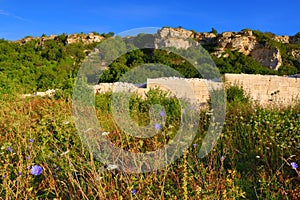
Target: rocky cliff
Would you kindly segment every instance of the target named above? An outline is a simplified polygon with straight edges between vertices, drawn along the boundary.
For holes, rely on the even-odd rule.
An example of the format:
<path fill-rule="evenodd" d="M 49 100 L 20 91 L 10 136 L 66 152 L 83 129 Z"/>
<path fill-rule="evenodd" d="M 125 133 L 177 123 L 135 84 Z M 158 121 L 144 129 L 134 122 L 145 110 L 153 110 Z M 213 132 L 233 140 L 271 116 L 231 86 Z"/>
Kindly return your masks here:
<path fill-rule="evenodd" d="M 155 46 L 158 47 L 162 45 L 169 46 L 186 49 L 192 45 L 192 44 L 187 41 L 188 37 L 194 39 L 198 44 L 215 46 L 215 50 L 211 53 L 219 57 L 224 56 L 224 57 L 229 56 L 224 52 L 228 49 L 233 51 L 237 51 L 251 57 L 262 65 L 271 69 L 277 70 L 283 63 L 282 55 L 279 48 L 273 45 L 271 45 L 267 42 L 263 42 L 258 38 L 254 35 L 252 30 L 244 30 L 240 32 L 224 32 L 220 34 L 211 33 L 205 32 L 197 32 L 181 29 L 183 28 L 174 28 L 166 27 L 159 30 L 155 42 Z M 274 35 L 273 40 L 280 43 L 287 44 L 300 44 L 300 38 L 296 36 L 278 36 Z M 290 49 L 289 54 L 298 60 L 300 57 L 300 49 Z"/>

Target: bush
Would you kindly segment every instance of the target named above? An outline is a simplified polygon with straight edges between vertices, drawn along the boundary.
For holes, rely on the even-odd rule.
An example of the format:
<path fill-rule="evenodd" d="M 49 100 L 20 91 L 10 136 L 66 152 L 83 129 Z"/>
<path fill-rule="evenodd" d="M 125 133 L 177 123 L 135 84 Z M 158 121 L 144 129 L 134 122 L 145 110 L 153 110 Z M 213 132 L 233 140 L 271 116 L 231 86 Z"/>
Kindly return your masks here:
<path fill-rule="evenodd" d="M 250 99 L 249 95 L 245 93 L 245 91 L 241 87 L 234 85 L 236 86 L 231 86 L 226 89 L 227 101 L 229 103 L 249 103 Z"/>

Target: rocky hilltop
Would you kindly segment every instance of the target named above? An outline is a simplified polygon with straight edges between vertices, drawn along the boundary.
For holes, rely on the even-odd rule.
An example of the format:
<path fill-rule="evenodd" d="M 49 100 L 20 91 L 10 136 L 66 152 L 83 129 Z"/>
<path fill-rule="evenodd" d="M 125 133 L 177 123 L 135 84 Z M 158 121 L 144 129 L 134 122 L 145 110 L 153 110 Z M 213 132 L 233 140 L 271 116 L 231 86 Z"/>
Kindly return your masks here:
<path fill-rule="evenodd" d="M 197 44 L 203 45 L 205 47 L 209 46 L 214 48 L 210 53 L 218 57 L 227 57 L 228 55 L 227 50 L 237 51 L 245 55 L 250 56 L 256 61 L 260 63 L 263 66 L 277 71 L 283 63 L 282 53 L 277 44 L 300 46 L 300 36 L 280 36 L 269 33 L 269 40 L 259 37 L 254 31 L 247 29 L 237 32 L 224 32 L 219 34 L 211 32 L 197 32 L 180 28 L 164 27 L 158 31 L 155 37 L 154 44 L 155 47 L 164 46 L 173 46 L 177 48 L 187 48 L 191 46 L 190 39 L 192 39 Z M 105 37 L 99 34 L 91 33 L 86 34 L 71 34 L 65 35 L 65 44 L 79 43 L 90 44 L 102 41 Z M 41 45 L 45 41 L 55 39 L 57 35 L 53 35 L 49 36 L 43 36 L 39 38 L 27 37 L 16 42 L 24 44 L 32 40 L 39 40 Z M 288 55 L 293 57 L 296 59 L 300 59 L 300 48 L 288 48 Z"/>
<path fill-rule="evenodd" d="M 188 48 L 191 44 L 185 39 L 192 38 L 200 44 L 204 46 L 210 45 L 211 46 L 215 46 L 215 50 L 211 53 L 219 57 L 225 57 L 229 55 L 225 51 L 228 50 L 237 51 L 251 57 L 258 62 L 263 66 L 276 70 L 281 66 L 283 62 L 281 53 L 279 48 L 273 45 L 268 42 L 261 41 L 257 36 L 255 36 L 252 30 L 244 30 L 240 32 L 224 32 L 220 34 L 204 32 L 196 32 L 179 28 L 172 28 L 166 27 L 158 31 L 158 39 L 156 39 L 156 46 L 164 45 L 169 46 L 174 46 L 178 48 Z M 272 35 L 272 40 L 279 43 L 288 44 L 300 45 L 300 37 L 294 36 L 280 36 Z M 289 54 L 297 59 L 300 59 L 300 51 L 295 49 L 290 49 Z"/>
<path fill-rule="evenodd" d="M 91 44 L 97 42 L 99 42 L 105 38 L 104 36 L 94 33 L 90 33 L 86 34 L 83 33 L 79 34 L 67 34 L 65 38 L 65 44 L 80 43 L 86 44 L 84 45 Z M 43 42 L 49 40 L 53 40 L 58 37 L 57 36 L 57 35 L 49 35 L 51 36 L 33 37 L 27 37 L 17 41 L 15 41 L 21 44 L 24 44 L 28 42 L 33 40 L 37 40 L 41 42 L 43 45 Z"/>

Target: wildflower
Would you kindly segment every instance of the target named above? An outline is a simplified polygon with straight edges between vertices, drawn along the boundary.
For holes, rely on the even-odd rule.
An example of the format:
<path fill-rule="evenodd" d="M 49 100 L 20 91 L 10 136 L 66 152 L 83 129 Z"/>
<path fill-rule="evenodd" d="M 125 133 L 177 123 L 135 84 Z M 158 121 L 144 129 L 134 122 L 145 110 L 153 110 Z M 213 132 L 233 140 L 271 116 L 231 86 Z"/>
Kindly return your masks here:
<path fill-rule="evenodd" d="M 32 168 L 29 166 L 26 168 L 29 170 Z"/>
<path fill-rule="evenodd" d="M 10 147 L 9 146 L 7 150 L 11 153 L 13 152 L 13 149 Z"/>
<path fill-rule="evenodd" d="M 26 159 L 29 160 L 32 158 L 29 156 L 27 156 Z"/>
<path fill-rule="evenodd" d="M 33 143 L 31 142 L 34 142 L 34 139 L 30 138 L 29 141 L 29 142 Z"/>
<path fill-rule="evenodd" d="M 69 153 L 69 150 L 66 151 L 60 154 L 61 156 L 65 155 Z"/>
<path fill-rule="evenodd" d="M 223 162 L 225 160 L 225 156 L 222 156 L 221 159 Z"/>
<path fill-rule="evenodd" d="M 34 166 L 33 165 L 30 171 L 30 172 L 32 175 L 36 175 L 37 176 L 41 174 L 43 169 L 42 168 L 41 166 L 35 165 Z"/>
<path fill-rule="evenodd" d="M 211 111 L 207 112 L 206 111 L 206 115 L 213 115 L 213 112 Z"/>
<path fill-rule="evenodd" d="M 112 170 L 118 168 L 118 167 L 119 166 L 110 164 L 107 166 L 107 170 Z"/>
<path fill-rule="evenodd" d="M 22 172 L 18 172 L 18 176 L 21 176 L 22 174 Z"/>
<path fill-rule="evenodd" d="M 4 180 L 6 178 L 6 174 L 4 174 L 3 177 Z"/>
<path fill-rule="evenodd" d="M 296 162 L 292 162 L 291 164 L 290 162 L 291 167 L 295 170 L 298 168 L 298 164 Z"/>
<path fill-rule="evenodd" d="M 69 121 L 64 121 L 63 124 L 66 125 L 70 123 Z"/>
<path fill-rule="evenodd" d="M 110 132 L 103 132 L 102 135 L 105 136 L 110 134 Z"/>
<path fill-rule="evenodd" d="M 192 145 L 195 147 L 198 145 L 196 143 Z"/>
<path fill-rule="evenodd" d="M 161 129 L 161 125 L 159 124 L 155 124 L 154 126 L 156 130 L 160 130 Z"/>
<path fill-rule="evenodd" d="M 165 116 L 166 115 L 165 111 L 160 111 L 160 113 L 159 113 L 161 117 Z"/>
<path fill-rule="evenodd" d="M 134 189 L 130 192 L 134 195 L 138 192 L 136 191 L 138 190 Z"/>

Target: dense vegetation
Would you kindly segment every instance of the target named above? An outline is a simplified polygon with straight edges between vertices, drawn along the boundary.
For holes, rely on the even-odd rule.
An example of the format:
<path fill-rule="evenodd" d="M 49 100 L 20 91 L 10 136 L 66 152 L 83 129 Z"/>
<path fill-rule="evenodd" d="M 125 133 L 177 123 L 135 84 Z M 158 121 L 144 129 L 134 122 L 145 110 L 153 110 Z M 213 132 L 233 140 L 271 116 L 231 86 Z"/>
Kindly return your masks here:
<path fill-rule="evenodd" d="M 53 39 L 42 41 L 39 39 L 33 39 L 23 44 L 1 40 L 0 41 L 0 94 L 7 93 L 14 93 L 16 92 L 21 93 L 41 91 L 53 88 L 66 89 L 72 88 L 73 83 L 78 69 L 81 62 L 86 56 L 87 53 L 95 47 L 97 43 L 89 45 L 83 45 L 82 43 L 66 44 L 66 34 L 58 35 Z"/>

